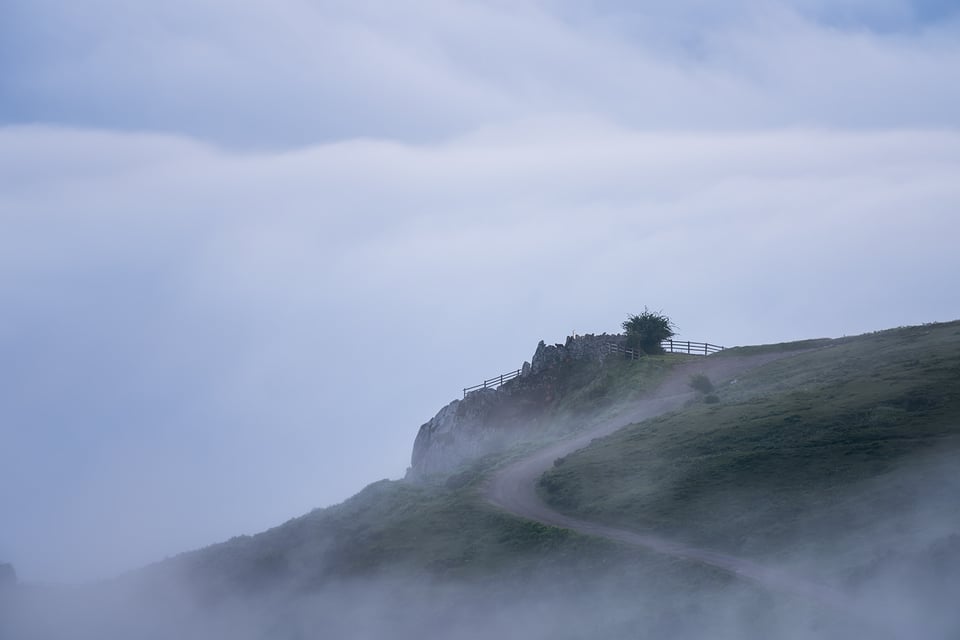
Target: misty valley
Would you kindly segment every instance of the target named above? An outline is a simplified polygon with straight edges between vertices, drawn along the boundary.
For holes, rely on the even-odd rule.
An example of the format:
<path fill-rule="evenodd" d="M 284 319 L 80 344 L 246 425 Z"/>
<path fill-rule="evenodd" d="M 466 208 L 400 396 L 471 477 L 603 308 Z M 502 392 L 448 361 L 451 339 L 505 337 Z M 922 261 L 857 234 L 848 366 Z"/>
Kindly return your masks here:
<path fill-rule="evenodd" d="M 377 481 L 341 504 L 313 511 L 255 535 L 237 537 L 98 582 L 69 586 L 18 580 L 14 565 L 0 565 L 0 639 L 266 638 L 530 638 L 948 638 L 960 635 L 960 477 L 960 321 L 900 328 L 852 337 L 724 349 L 708 355 L 663 352 L 658 341 L 625 358 L 631 334 L 570 336 L 565 344 L 541 345 L 515 377 L 463 394 L 420 428 L 406 479 Z"/>
<path fill-rule="evenodd" d="M 960 216 L 960 0 L 242 0 L 0 0 L 0 640 L 960 640 Z"/>

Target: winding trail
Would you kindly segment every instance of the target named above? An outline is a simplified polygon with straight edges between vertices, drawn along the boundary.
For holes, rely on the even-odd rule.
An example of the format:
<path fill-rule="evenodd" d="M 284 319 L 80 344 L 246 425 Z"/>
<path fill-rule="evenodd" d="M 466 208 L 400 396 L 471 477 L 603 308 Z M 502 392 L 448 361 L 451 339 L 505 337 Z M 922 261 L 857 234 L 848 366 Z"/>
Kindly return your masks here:
<path fill-rule="evenodd" d="M 636 546 L 674 557 L 716 567 L 774 590 L 796 594 L 831 607 L 845 607 L 843 595 L 829 588 L 743 558 L 686 544 L 662 537 L 584 520 L 558 512 L 543 502 L 537 494 L 536 488 L 539 477 L 550 468 L 555 460 L 587 446 L 593 440 L 610 434 L 629 425 L 643 421 L 682 407 L 694 394 L 689 390 L 688 381 L 691 374 L 703 372 L 719 383 L 726 382 L 741 373 L 772 361 L 796 355 L 800 352 L 790 352 L 736 357 L 709 357 L 678 365 L 654 393 L 640 400 L 628 410 L 570 438 L 548 446 L 499 470 L 484 488 L 484 496 L 492 504 L 516 515 L 545 524 L 566 528 L 582 533 Z"/>

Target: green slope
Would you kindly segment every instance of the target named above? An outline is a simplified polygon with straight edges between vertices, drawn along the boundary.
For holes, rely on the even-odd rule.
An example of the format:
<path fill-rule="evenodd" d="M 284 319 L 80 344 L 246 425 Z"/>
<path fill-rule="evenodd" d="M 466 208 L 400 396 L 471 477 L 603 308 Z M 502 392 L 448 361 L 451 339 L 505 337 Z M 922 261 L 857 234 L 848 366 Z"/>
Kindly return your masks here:
<path fill-rule="evenodd" d="M 20 591 L 14 600 L 0 598 L 0 636 L 5 618 L 32 631 L 46 624 L 70 628 L 70 637 L 198 637 L 273 638 L 352 637 L 365 628 L 369 637 L 419 638 L 427 627 L 438 637 L 623 638 L 818 638 L 877 637 L 877 629 L 856 618 L 786 594 L 772 593 L 718 570 L 514 518 L 483 502 L 480 489 L 492 471 L 541 443 L 615 412 L 619 404 L 654 388 L 684 356 L 665 356 L 636 362 L 570 363 L 513 394 L 526 412 L 536 405 L 541 436 L 506 454 L 487 457 L 447 479 L 427 484 L 381 480 L 340 505 L 315 511 L 254 536 L 243 536 L 153 565 L 96 589 L 72 592 Z M 894 330 L 858 337 L 736 349 L 710 358 L 769 351 L 792 354 L 715 389 L 716 404 L 697 396 L 682 411 L 626 428 L 558 462 L 541 480 L 542 497 L 562 511 L 726 551 L 843 585 L 867 602 L 896 602 L 895 620 L 906 621 L 907 637 L 949 637 L 960 630 L 954 600 L 960 589 L 960 484 L 955 469 L 960 450 L 960 322 Z M 134 631 L 105 635 L 102 624 Z M 68 637 L 40 632 L 28 637 Z"/>
<path fill-rule="evenodd" d="M 384 480 L 373 484 L 340 505 L 316 511 L 254 536 L 245 536 L 183 555 L 150 570 L 178 570 L 196 584 L 228 593 L 236 590 L 253 591 L 280 585 L 297 590 L 309 590 L 337 580 L 387 574 L 414 573 L 441 579 L 465 578 L 488 573 L 515 573 L 549 565 L 560 558 L 584 558 L 604 549 L 606 545 L 573 533 L 512 518 L 482 503 L 471 486 L 454 489 Z"/>
<path fill-rule="evenodd" d="M 718 405 L 696 401 L 682 411 L 626 429 L 560 461 L 541 481 L 542 496 L 558 509 L 599 521 L 667 533 L 678 538 L 756 556 L 777 553 L 800 540 L 837 540 L 824 522 L 869 523 L 918 499 L 916 486 L 859 486 L 897 470 L 900 462 L 926 452 L 957 451 L 960 443 L 960 322 L 894 330 L 853 338 L 745 348 L 710 357 L 731 357 L 763 350 L 798 351 L 794 356 L 765 366 L 717 390 Z M 178 557 L 171 564 L 215 590 L 254 590 L 279 583 L 309 589 L 339 578 L 415 571 L 443 579 L 520 575 L 547 568 L 608 565 L 615 545 L 507 516 L 481 501 L 478 489 L 490 471 L 522 450 L 503 456 L 490 456 L 439 485 L 416 485 L 401 481 L 378 481 L 343 504 L 313 512 L 255 536 L 246 536 Z M 594 416 L 610 411 L 617 403 L 655 385 L 681 357 L 666 356 L 636 363 L 614 360 L 604 365 L 577 363 L 554 375 L 561 392 L 544 411 L 552 415 Z M 855 509 L 843 510 L 855 488 L 860 497 Z M 692 568 L 694 582 L 715 572 Z"/>
<path fill-rule="evenodd" d="M 897 514 L 909 514 L 918 500 L 944 504 L 944 517 L 960 523 L 959 503 L 936 478 L 924 483 L 915 472 L 942 467 L 931 461 L 960 452 L 960 322 L 885 331 L 859 337 L 765 348 L 815 347 L 756 370 L 716 390 L 717 404 L 698 402 L 684 410 L 628 428 L 562 460 L 540 480 L 540 491 L 545 500 L 564 512 L 631 528 L 661 532 L 685 540 L 753 556 L 774 555 L 802 546 L 808 551 L 834 551 L 861 532 Z M 736 357 L 735 351 L 713 357 Z M 752 353 L 764 348 L 737 350 Z"/>
<path fill-rule="evenodd" d="M 344 578 L 413 572 L 441 579 L 523 576 L 546 569 L 567 569 L 610 564 L 614 545 L 563 530 L 512 517 L 485 503 L 479 495 L 481 485 L 496 466 L 597 419 L 625 400 L 633 399 L 655 387 L 675 364 L 689 360 L 689 356 L 663 356 L 634 362 L 616 359 L 604 363 L 571 361 L 522 387 L 518 379 L 508 397 L 528 414 L 536 406 L 536 428 L 527 440 L 506 454 L 487 456 L 452 475 L 433 478 L 433 482 L 379 481 L 341 504 L 317 510 L 256 535 L 243 536 L 183 555 L 148 568 L 147 573 L 170 572 L 187 575 L 192 583 L 215 595 L 237 591 L 254 592 L 281 584 L 307 590 Z"/>

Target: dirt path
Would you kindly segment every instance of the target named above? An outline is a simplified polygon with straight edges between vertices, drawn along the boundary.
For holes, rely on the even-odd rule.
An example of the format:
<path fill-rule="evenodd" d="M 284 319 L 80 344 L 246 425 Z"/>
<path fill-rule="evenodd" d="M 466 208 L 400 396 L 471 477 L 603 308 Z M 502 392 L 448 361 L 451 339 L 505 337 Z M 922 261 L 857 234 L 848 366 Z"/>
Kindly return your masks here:
<path fill-rule="evenodd" d="M 516 515 L 550 525 L 568 528 L 584 534 L 594 535 L 722 569 L 775 590 L 793 593 L 836 607 L 842 602 L 841 596 L 832 590 L 749 560 L 710 550 L 691 546 L 652 534 L 647 534 L 579 519 L 556 511 L 542 501 L 537 494 L 536 487 L 539 477 L 550 468 L 555 460 L 587 446 L 593 439 L 608 435 L 624 427 L 682 407 L 693 395 L 688 386 L 689 376 L 703 371 L 716 383 L 723 383 L 748 370 L 799 352 L 736 357 L 708 357 L 678 366 L 651 396 L 639 401 L 629 410 L 569 439 L 551 445 L 498 471 L 485 488 L 485 497 L 491 503 Z"/>

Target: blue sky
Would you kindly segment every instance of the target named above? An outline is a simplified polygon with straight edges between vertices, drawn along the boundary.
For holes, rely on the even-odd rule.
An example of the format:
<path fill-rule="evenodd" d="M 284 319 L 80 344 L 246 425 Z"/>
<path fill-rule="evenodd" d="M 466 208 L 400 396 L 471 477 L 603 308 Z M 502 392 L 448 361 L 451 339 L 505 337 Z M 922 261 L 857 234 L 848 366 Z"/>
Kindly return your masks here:
<path fill-rule="evenodd" d="M 520 365 L 540 340 L 562 341 L 569 332 L 608 332 L 646 305 L 670 313 L 686 337 L 731 345 L 843 334 L 960 317 L 943 288 L 960 270 L 956 243 L 960 197 L 960 18 L 950 2 L 816 2 L 653 3 L 541 1 L 440 2 L 176 1 L 152 5 L 103 0 L 84 3 L 8 1 L 0 28 L 0 493 L 0 559 L 14 562 L 25 579 L 74 581 L 106 576 L 174 553 L 263 528 L 346 497 L 370 481 L 403 475 L 417 428 L 468 384 Z"/>

